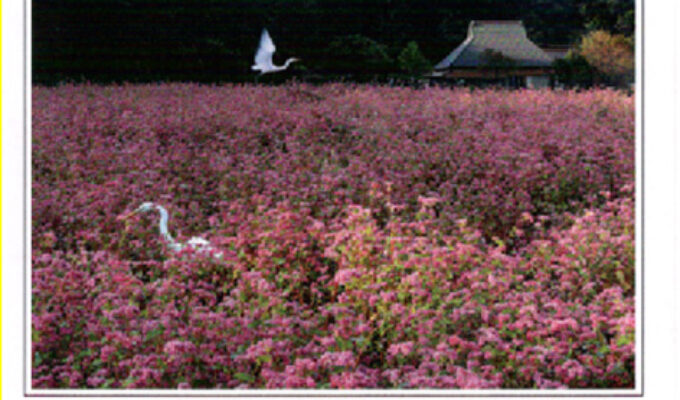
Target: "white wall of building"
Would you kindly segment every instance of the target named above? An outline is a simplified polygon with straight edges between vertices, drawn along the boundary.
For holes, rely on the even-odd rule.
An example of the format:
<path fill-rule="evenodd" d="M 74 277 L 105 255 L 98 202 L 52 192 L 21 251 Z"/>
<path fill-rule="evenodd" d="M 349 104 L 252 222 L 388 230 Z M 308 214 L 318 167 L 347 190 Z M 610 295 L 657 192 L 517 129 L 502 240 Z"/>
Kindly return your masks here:
<path fill-rule="evenodd" d="M 532 89 L 545 88 L 550 86 L 550 81 L 549 76 L 543 75 L 539 76 L 526 76 L 526 87 Z"/>

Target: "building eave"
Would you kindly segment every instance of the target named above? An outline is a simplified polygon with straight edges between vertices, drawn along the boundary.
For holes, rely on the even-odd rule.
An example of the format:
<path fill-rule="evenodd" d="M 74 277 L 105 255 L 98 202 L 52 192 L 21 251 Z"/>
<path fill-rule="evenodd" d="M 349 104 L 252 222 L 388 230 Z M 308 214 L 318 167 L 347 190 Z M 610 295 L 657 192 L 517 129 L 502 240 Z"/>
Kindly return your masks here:
<path fill-rule="evenodd" d="M 468 35 L 465 40 L 448 55 L 441 61 L 436 65 L 434 67 L 435 70 L 442 70 L 447 68 L 455 62 L 455 61 L 460 55 L 469 45 L 473 41 L 474 35 L 471 29 L 468 30 Z"/>
<path fill-rule="evenodd" d="M 436 77 L 443 78 L 469 78 L 496 79 L 517 76 L 531 76 L 552 75 L 554 72 L 554 68 L 550 67 L 526 67 L 504 68 L 457 67 L 439 71 Z"/>

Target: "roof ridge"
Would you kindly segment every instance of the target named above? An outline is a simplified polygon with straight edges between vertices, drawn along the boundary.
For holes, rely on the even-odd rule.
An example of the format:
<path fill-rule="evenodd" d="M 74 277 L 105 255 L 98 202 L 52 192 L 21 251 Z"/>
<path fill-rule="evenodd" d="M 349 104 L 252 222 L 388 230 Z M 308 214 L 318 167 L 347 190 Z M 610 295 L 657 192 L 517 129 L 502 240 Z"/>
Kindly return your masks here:
<path fill-rule="evenodd" d="M 465 40 L 450 53 L 446 58 L 436 65 L 434 67 L 435 69 L 444 67 L 445 69 L 447 59 L 454 60 L 465 50 L 474 39 L 474 34 L 470 28 L 468 34 Z"/>

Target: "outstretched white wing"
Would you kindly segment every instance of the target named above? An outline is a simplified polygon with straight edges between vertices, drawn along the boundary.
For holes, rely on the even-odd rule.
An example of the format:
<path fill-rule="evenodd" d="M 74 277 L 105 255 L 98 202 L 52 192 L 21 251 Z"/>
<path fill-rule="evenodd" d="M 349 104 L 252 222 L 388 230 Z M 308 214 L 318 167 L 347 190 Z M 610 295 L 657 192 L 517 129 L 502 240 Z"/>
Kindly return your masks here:
<path fill-rule="evenodd" d="M 259 70 L 263 72 L 273 69 L 273 65 L 272 58 L 275 51 L 275 46 L 267 30 L 263 29 L 260 40 L 259 46 L 256 53 L 255 58 L 255 63 L 252 67 L 253 70 Z"/>

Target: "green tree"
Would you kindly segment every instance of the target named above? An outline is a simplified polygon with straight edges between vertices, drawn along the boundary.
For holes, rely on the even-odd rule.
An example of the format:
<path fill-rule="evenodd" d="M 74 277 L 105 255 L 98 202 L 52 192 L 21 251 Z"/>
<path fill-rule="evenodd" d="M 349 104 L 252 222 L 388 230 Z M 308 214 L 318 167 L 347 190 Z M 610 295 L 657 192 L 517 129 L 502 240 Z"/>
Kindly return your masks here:
<path fill-rule="evenodd" d="M 482 62 L 479 68 L 489 68 L 493 70 L 496 77 L 498 77 L 500 70 L 510 70 L 516 66 L 516 61 L 500 52 L 492 49 L 485 49 L 481 54 L 481 58 Z"/>
<path fill-rule="evenodd" d="M 516 62 L 511 58 L 503 54 L 502 52 L 491 49 L 487 49 L 482 52 L 481 57 L 483 66 L 487 67 L 498 68 L 511 68 L 515 66 Z"/>
<path fill-rule="evenodd" d="M 588 31 L 599 30 L 604 30 L 629 36 L 634 35 L 635 21 L 635 0 L 580 0 L 579 10 L 585 23 L 585 27 Z"/>
<path fill-rule="evenodd" d="M 569 87 L 579 86 L 582 87 L 589 87 L 593 85 L 596 72 L 583 56 L 576 51 L 570 51 L 565 58 L 556 60 L 553 64 L 558 81 L 563 84 Z"/>
<path fill-rule="evenodd" d="M 398 55 L 397 59 L 400 70 L 410 75 L 420 75 L 431 70 L 431 63 L 424 57 L 415 41 L 410 41 Z"/>
<path fill-rule="evenodd" d="M 340 37 L 332 41 L 328 47 L 327 52 L 328 53 L 326 69 L 331 72 L 338 74 L 347 74 L 359 79 L 369 79 L 377 75 L 390 72 L 393 68 L 393 60 L 389 57 L 386 47 L 372 39 L 358 34 L 354 34 Z"/>

